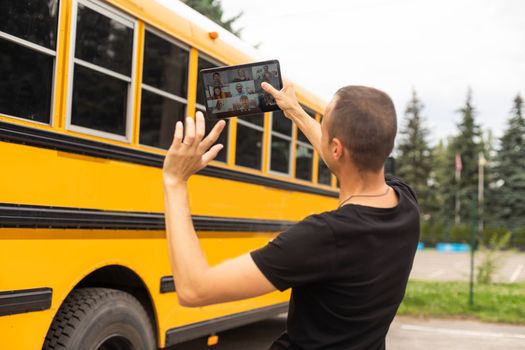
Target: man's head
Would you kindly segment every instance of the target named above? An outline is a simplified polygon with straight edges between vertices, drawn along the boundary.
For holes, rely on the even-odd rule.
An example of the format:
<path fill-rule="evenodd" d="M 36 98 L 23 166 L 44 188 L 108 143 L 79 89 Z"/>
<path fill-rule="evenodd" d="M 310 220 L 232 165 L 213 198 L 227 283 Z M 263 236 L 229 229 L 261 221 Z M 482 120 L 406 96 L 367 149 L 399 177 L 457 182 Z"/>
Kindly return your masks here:
<path fill-rule="evenodd" d="M 349 161 L 359 172 L 380 172 L 383 168 L 385 161 L 392 151 L 397 130 L 396 112 L 393 104 L 389 96 L 383 92 L 373 88 L 358 86 L 347 86 L 338 90 L 331 102 L 327 105 L 322 125 L 322 142 L 321 151 L 330 169 L 337 174 L 339 169 Z"/>
<path fill-rule="evenodd" d="M 221 81 L 221 78 L 219 73 L 218 72 L 214 72 L 212 76 L 213 79 L 215 83 L 217 83 Z"/>
<path fill-rule="evenodd" d="M 238 83 L 237 83 L 235 87 L 238 93 L 241 94 L 243 92 L 243 88 L 242 84 Z"/>
<path fill-rule="evenodd" d="M 249 98 L 245 95 L 244 95 L 240 97 L 241 108 L 245 110 L 249 109 Z"/>

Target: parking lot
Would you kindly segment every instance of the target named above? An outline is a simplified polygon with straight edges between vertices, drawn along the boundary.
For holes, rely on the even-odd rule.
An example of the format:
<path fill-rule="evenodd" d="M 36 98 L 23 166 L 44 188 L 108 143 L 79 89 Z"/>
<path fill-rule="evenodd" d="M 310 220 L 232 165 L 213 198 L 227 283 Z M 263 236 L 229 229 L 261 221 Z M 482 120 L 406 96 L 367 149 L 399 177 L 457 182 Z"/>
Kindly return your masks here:
<path fill-rule="evenodd" d="M 392 324 L 387 337 L 387 350 L 418 350 L 422 349 L 445 350 L 455 349 L 462 350 L 525 350 L 525 326 L 519 326 L 485 323 L 469 320 L 448 320 L 432 319 L 428 320 L 409 317 L 398 317 Z M 169 350 L 242 350 L 246 349 L 255 350 L 267 350 L 270 345 L 285 329 L 285 315 L 224 332 L 219 335 L 219 344 L 212 347 L 206 346 L 206 338 L 202 338 L 169 348 Z"/>
<path fill-rule="evenodd" d="M 426 249 L 417 252 L 411 275 L 411 279 L 426 280 L 457 281 L 466 281 L 469 279 L 470 265 L 470 253 L 466 252 L 441 252 L 431 249 Z M 495 281 L 503 283 L 512 283 L 525 282 L 525 253 L 511 252 L 513 253 L 505 253 L 501 261 L 501 267 L 495 275 Z M 481 253 L 475 253 L 475 265 L 479 264 L 482 259 Z"/>
<path fill-rule="evenodd" d="M 485 323 L 472 320 L 448 319 L 422 319 L 410 317 L 397 317 L 392 324 L 387 337 L 387 348 L 391 350 L 417 350 L 422 349 L 445 350 L 453 349 L 468 350 L 493 350 L 498 349 L 512 350 L 525 349 L 525 326 Z M 259 350 L 266 350 L 272 342 L 285 330 L 286 314 L 281 316 L 228 331 L 219 334 L 219 344 L 211 348 L 206 345 L 206 338 L 202 338 L 169 348 L 169 350 L 198 350 L 202 349 L 227 350 L 238 350 L 242 349 Z M 469 277 L 470 261 L 470 253 L 441 252 L 431 249 L 426 249 L 417 252 L 414 264 L 410 278 L 419 280 L 462 281 L 467 281 Z M 514 253 L 505 255 L 502 260 L 502 264 L 496 275 L 496 281 L 504 283 L 512 283 L 525 282 L 525 253 Z M 475 256 L 476 265 L 482 258 L 478 252 Z"/>

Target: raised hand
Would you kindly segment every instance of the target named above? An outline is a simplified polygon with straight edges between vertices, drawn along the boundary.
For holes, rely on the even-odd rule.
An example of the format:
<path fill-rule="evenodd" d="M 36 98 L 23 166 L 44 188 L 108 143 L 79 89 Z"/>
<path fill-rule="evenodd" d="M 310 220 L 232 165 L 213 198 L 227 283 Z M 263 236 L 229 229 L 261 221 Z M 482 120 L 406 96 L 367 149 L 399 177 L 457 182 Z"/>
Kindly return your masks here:
<path fill-rule="evenodd" d="M 283 79 L 283 88 L 280 90 L 275 89 L 273 86 L 266 82 L 261 83 L 261 86 L 264 91 L 272 95 L 276 101 L 278 106 L 282 109 L 287 118 L 293 119 L 293 115 L 302 109 L 297 99 L 294 87 L 290 81 Z"/>
<path fill-rule="evenodd" d="M 163 166 L 163 178 L 165 183 L 172 184 L 179 182 L 186 182 L 190 176 L 207 166 L 208 163 L 216 157 L 219 151 L 223 148 L 222 144 L 213 145 L 220 135 L 226 123 L 222 120 L 217 123 L 208 135 L 204 139 L 205 129 L 205 122 L 203 114 L 199 111 L 196 115 L 196 122 L 190 117 L 186 117 L 186 127 L 179 120 L 176 124 L 173 141 L 166 155 Z"/>

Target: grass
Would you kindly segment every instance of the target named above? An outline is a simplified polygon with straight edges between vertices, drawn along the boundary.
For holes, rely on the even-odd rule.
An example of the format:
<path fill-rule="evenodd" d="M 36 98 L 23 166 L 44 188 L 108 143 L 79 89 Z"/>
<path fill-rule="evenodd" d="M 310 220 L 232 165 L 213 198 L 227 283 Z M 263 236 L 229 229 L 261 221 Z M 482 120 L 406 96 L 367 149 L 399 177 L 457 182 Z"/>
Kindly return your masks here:
<path fill-rule="evenodd" d="M 482 321 L 521 324 L 525 324 L 525 284 L 500 284 L 482 285 L 474 284 L 474 304 L 471 308 L 468 304 L 469 286 L 468 282 L 441 282 L 419 281 L 409 280 L 404 300 L 399 309 L 398 315 L 407 315 L 425 317 L 456 317 L 477 319 Z"/>

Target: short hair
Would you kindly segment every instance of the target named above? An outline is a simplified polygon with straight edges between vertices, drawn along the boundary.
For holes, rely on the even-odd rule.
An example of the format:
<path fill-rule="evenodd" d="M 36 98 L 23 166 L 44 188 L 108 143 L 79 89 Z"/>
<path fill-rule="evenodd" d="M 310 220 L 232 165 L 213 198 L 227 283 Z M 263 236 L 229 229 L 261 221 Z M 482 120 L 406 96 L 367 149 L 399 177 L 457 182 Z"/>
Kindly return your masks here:
<path fill-rule="evenodd" d="M 337 137 L 350 152 L 352 160 L 359 170 L 378 172 L 382 169 L 386 160 L 392 151 L 397 131 L 397 121 L 395 108 L 391 99 L 386 93 L 373 88 L 361 86 L 347 86 L 338 90 L 335 95 L 334 105 L 328 127 L 328 132 L 330 139 Z"/>

